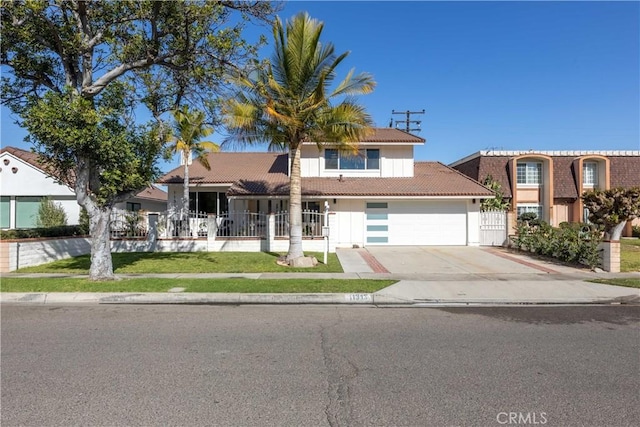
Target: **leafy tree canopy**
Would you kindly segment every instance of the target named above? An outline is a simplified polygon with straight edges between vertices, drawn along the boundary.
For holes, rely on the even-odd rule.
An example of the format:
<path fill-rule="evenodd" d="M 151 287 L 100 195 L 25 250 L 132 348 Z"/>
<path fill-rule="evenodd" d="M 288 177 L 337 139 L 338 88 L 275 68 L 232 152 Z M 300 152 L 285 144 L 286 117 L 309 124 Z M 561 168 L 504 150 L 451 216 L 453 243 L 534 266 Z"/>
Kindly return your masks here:
<path fill-rule="evenodd" d="M 59 179 L 73 182 L 78 202 L 88 211 L 92 240 L 92 265 L 90 274 L 93 279 L 113 278 L 109 244 L 109 214 L 113 204 L 144 188 L 158 172 L 154 164 L 167 138 L 169 128 L 160 121 L 163 114 L 185 104 L 201 104 L 214 118 L 216 97 L 224 87 L 224 75 L 255 56 L 257 47 L 240 37 L 244 26 L 253 19 L 269 21 L 274 8 L 270 2 L 218 1 L 201 0 L 179 1 L 126 0 L 110 1 L 64 0 L 18 0 L 2 2 L 0 8 L 2 37 L 0 41 L 0 63 L 4 72 L 1 84 L 2 102 L 21 118 L 42 161 Z M 136 114 L 140 105 L 146 106 L 156 120 L 155 124 L 137 125 Z"/>
<path fill-rule="evenodd" d="M 589 211 L 589 220 L 593 223 L 604 227 L 605 237 L 614 240 L 619 240 L 626 222 L 634 219 L 640 217 L 640 187 L 634 187 L 630 188 L 615 188 L 607 190 L 596 190 L 584 193 L 582 197 L 584 205 Z"/>

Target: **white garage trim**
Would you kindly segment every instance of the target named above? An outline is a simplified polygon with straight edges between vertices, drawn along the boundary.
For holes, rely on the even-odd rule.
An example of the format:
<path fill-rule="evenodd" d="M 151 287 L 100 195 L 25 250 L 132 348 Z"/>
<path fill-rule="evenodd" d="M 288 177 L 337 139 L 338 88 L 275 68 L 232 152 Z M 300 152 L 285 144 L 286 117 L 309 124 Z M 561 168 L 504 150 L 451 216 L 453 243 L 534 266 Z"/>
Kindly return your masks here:
<path fill-rule="evenodd" d="M 386 245 L 409 246 L 415 245 L 426 246 L 440 246 L 453 245 L 464 246 L 468 244 L 467 233 L 468 219 L 467 202 L 462 200 L 406 201 L 391 200 L 384 202 L 371 202 L 367 203 L 365 231 L 365 245 Z"/>

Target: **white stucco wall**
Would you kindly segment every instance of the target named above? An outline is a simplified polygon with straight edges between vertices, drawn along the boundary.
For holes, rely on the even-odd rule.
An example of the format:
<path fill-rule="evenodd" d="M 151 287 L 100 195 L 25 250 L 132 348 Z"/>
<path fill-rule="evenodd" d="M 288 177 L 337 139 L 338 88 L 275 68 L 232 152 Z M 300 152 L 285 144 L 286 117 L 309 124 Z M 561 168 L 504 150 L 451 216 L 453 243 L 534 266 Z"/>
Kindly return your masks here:
<path fill-rule="evenodd" d="M 324 148 L 319 151 L 316 146 L 303 145 L 301 153 L 301 173 L 303 177 L 337 177 L 342 174 L 345 177 L 413 177 L 414 171 L 413 146 L 409 145 L 404 146 L 368 145 L 362 145 L 361 148 L 380 149 L 380 170 L 325 170 Z"/>
<path fill-rule="evenodd" d="M 335 223 L 335 227 L 330 230 L 331 234 L 332 246 L 337 247 L 351 247 L 354 245 L 364 246 L 364 238 L 365 234 L 364 230 L 365 200 L 357 199 L 336 199 L 336 203 L 330 202 L 330 209 L 335 215 L 335 221 L 332 221 L 331 226 Z"/>
<path fill-rule="evenodd" d="M 480 246 L 480 205 L 479 200 L 476 200 L 476 204 L 471 201 L 467 201 L 467 245 L 472 246 Z"/>
<path fill-rule="evenodd" d="M 0 195 L 10 197 L 10 228 L 16 228 L 16 197 L 30 197 L 49 197 L 56 203 L 62 205 L 67 215 L 67 225 L 74 225 L 78 223 L 80 208 L 76 200 L 75 193 L 66 185 L 57 182 L 37 168 L 5 151 L 0 156 Z"/>

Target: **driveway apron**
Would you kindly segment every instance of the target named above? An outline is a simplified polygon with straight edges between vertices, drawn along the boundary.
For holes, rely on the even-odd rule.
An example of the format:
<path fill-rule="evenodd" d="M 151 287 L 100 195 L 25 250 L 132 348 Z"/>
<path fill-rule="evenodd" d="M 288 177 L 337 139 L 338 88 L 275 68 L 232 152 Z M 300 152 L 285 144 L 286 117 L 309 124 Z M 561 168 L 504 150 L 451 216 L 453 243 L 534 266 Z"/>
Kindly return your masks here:
<path fill-rule="evenodd" d="M 431 274 L 469 274 L 473 275 L 480 274 L 539 274 L 543 273 L 542 269 L 520 263 L 508 258 L 502 257 L 484 248 L 463 246 L 435 246 L 379 247 L 371 246 L 366 248 L 370 254 L 392 274 L 417 275 L 427 277 Z"/>

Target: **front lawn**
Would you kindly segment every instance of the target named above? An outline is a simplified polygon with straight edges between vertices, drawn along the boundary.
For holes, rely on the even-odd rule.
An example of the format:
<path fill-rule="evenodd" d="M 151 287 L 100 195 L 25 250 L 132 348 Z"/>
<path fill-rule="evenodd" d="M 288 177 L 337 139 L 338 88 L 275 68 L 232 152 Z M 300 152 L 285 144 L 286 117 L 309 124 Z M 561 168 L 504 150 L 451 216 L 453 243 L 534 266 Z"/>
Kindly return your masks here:
<path fill-rule="evenodd" d="M 640 271 L 640 239 L 637 238 L 633 239 L 621 239 L 621 272 L 631 272 Z"/>
<path fill-rule="evenodd" d="M 154 278 L 135 278 L 104 282 L 96 282 L 80 278 L 12 278 L 2 278 L 0 285 L 0 292 L 127 292 L 133 293 L 144 292 L 166 292 L 172 288 L 180 287 L 185 288 L 185 292 L 216 293 L 363 293 L 375 292 L 396 282 L 391 280 L 342 279 L 248 279 L 240 278 L 232 279 L 176 279 Z"/>
<path fill-rule="evenodd" d="M 302 268 L 298 269 L 280 266 L 275 263 L 280 254 L 261 252 L 159 252 L 147 253 L 135 252 L 133 253 L 112 253 L 114 272 L 118 274 L 173 273 L 249 273 L 274 272 L 342 273 L 343 270 L 335 253 L 328 254 L 328 265 L 322 264 L 323 254 L 319 253 L 310 253 L 306 255 L 315 256 L 320 263 L 314 268 Z M 22 268 L 15 271 L 19 273 L 53 273 L 88 274 L 90 266 L 90 255 L 84 255 L 37 266 Z"/>
<path fill-rule="evenodd" d="M 604 284 L 614 285 L 635 288 L 640 288 L 640 279 L 632 278 L 612 278 L 608 279 L 597 279 L 589 280 L 589 282 Z"/>

